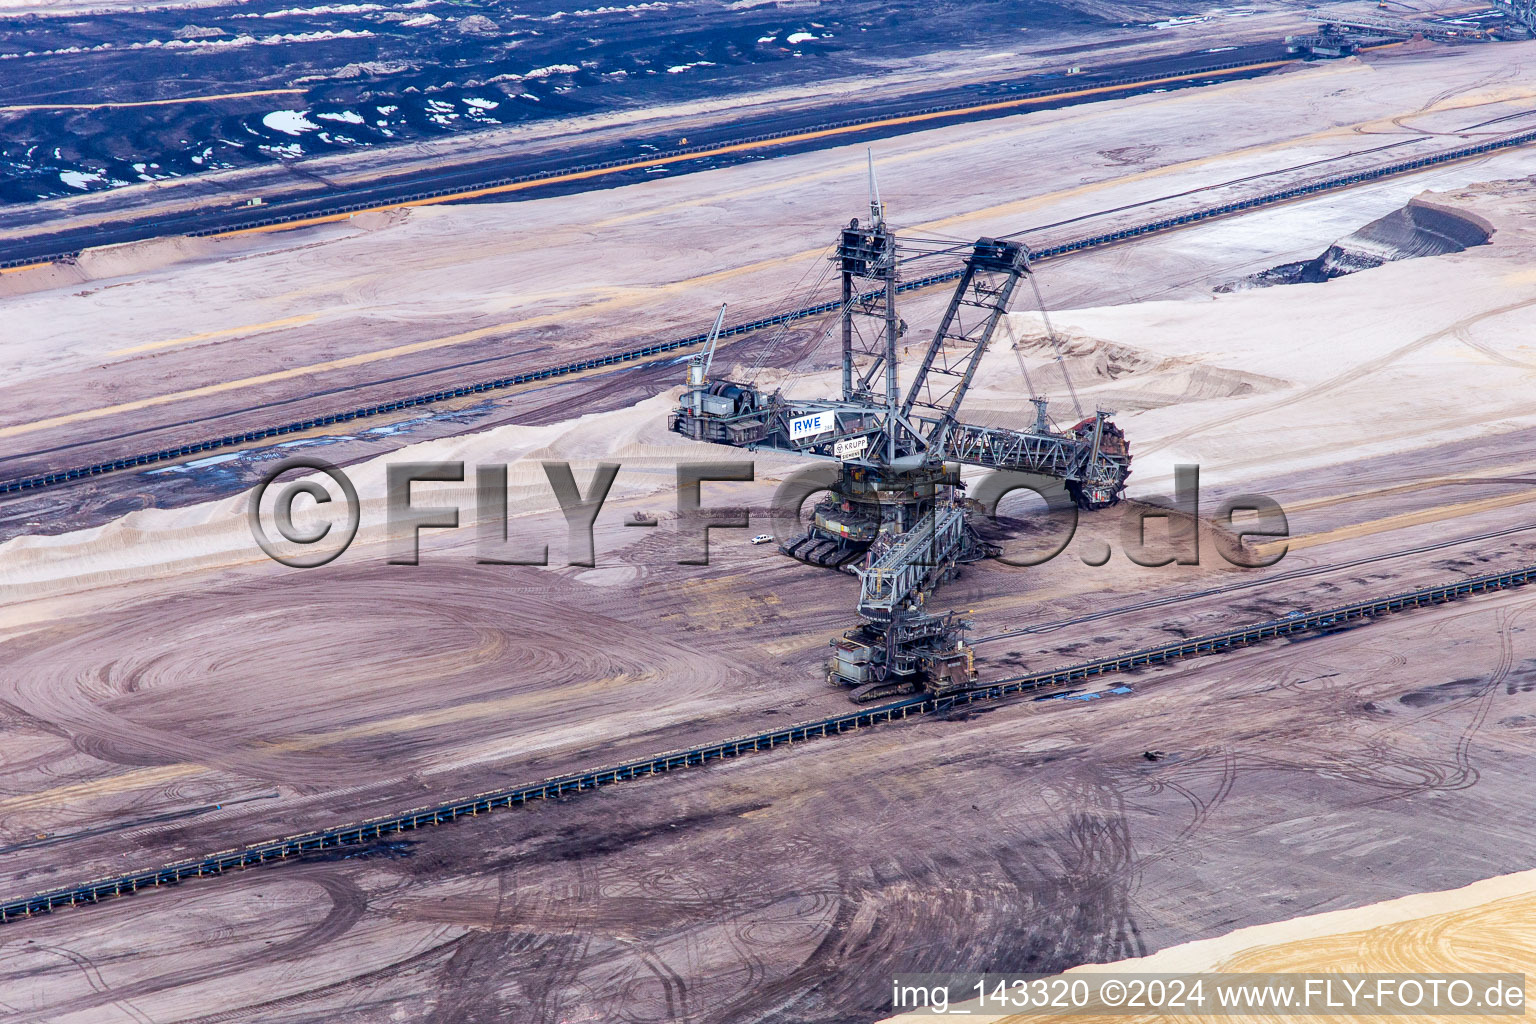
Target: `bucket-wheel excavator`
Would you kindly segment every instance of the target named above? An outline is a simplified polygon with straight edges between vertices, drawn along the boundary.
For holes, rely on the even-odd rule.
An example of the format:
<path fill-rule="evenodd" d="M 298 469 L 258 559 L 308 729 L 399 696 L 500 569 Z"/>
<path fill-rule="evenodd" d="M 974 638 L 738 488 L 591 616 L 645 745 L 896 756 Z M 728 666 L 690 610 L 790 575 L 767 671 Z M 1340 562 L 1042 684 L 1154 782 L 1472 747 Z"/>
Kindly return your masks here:
<path fill-rule="evenodd" d="M 1033 397 L 1033 424 L 1022 430 L 962 423 L 958 411 L 1017 285 L 1032 273 L 1028 251 L 1020 242 L 984 237 L 961 247 L 942 240 L 900 239 L 887 223 L 870 162 L 870 221 L 853 220 L 840 234 L 833 259 L 841 278 L 842 397 L 809 400 L 709 376 L 723 308 L 703 352 L 690 361 L 686 390 L 669 420 L 669 429 L 699 441 L 801 455 L 838 463 L 838 476 L 803 532 L 780 545 L 783 552 L 813 565 L 850 569 L 861 579 L 860 626 L 834 641 L 828 680 L 852 687 L 855 701 L 925 688 L 938 692 L 970 685 L 976 680 L 972 656 L 962 637 L 969 622 L 924 610 L 930 594 L 962 565 L 992 554 L 968 520 L 959 473 L 962 465 L 1014 470 L 1060 479 L 1081 509 L 1099 509 L 1119 502 L 1131 467 L 1125 436 L 1102 409 L 1063 432 L 1052 428 L 1044 397 Z M 951 299 L 905 394 L 898 384 L 898 343 L 906 327 L 897 314 L 896 301 L 904 264 L 948 250 L 963 260 Z"/>

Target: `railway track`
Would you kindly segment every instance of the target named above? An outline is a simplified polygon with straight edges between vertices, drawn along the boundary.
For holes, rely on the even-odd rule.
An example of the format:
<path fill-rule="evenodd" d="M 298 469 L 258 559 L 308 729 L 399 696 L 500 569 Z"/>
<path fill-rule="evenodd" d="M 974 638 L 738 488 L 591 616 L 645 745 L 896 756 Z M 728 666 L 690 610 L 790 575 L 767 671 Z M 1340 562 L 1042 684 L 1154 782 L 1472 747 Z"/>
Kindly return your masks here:
<path fill-rule="evenodd" d="M 1304 613 L 1294 612 L 1285 617 L 1037 673 L 1006 678 L 946 696 L 915 696 L 840 715 L 665 753 L 517 787 L 478 794 L 460 800 L 223 851 L 138 872 L 100 879 L 0 902 L 0 924 L 165 886 L 345 847 L 365 847 L 397 835 L 540 800 L 557 799 L 623 782 L 672 772 L 915 717 L 934 716 L 976 704 L 989 703 L 1143 667 L 1232 650 L 1305 633 L 1338 631 L 1389 614 L 1522 586 L 1536 578 L 1536 565 Z"/>
<path fill-rule="evenodd" d="M 35 491 L 79 480 L 419 407 L 665 355 L 704 343 L 708 334 L 701 332 L 672 340 L 417 395 L 93 463 L 0 482 L 0 495 Z M 1475 145 L 1458 148 L 1367 170 L 1333 176 L 1116 230 L 1049 245 L 1030 254 L 1032 260 L 1042 261 L 1179 229 L 1218 218 L 1395 176 L 1536 142 L 1536 129 Z M 722 328 L 721 337 L 733 337 L 836 311 L 841 302 L 828 301 Z M 950 270 L 899 283 L 897 291 L 908 292 L 955 280 L 962 271 Z"/>

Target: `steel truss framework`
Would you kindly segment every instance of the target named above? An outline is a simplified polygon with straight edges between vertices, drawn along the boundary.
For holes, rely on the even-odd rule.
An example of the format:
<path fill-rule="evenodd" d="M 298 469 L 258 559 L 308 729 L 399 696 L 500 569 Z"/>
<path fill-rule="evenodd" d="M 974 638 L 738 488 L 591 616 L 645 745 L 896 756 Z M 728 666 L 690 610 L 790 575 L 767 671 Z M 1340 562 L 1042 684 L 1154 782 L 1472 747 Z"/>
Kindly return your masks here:
<path fill-rule="evenodd" d="M 833 399 L 794 399 L 749 383 L 706 380 L 715 336 L 691 365 L 687 390 L 671 417 L 670 428 L 698 440 L 837 460 L 843 467 L 831 497 L 819 503 L 805 535 L 784 541 L 780 550 L 804 561 L 833 568 L 863 557 L 859 613 L 864 624 L 845 634 L 829 666 L 829 678 L 854 686 L 855 700 L 911 689 L 921 683 L 939 692 L 974 681 L 972 656 L 959 637 L 968 624 L 924 609 L 928 596 L 964 563 L 987 553 L 954 495 L 958 479 L 949 463 L 1025 471 L 1061 480 L 1079 505 L 1096 508 L 1118 501 L 1130 469 L 1123 436 L 1100 411 L 1067 431 L 1053 430 L 1040 397 L 1031 427 L 1017 430 L 960 423 L 959 410 L 1021 278 L 1032 271 L 1023 243 L 983 237 L 969 246 L 941 240 L 899 239 L 886 222 L 871 168 L 870 220 L 841 229 L 834 259 L 840 273 L 841 397 Z M 904 263 L 933 256 L 959 257 L 962 263 L 955 289 L 904 395 L 899 378 L 898 342 L 905 328 L 895 308 Z"/>

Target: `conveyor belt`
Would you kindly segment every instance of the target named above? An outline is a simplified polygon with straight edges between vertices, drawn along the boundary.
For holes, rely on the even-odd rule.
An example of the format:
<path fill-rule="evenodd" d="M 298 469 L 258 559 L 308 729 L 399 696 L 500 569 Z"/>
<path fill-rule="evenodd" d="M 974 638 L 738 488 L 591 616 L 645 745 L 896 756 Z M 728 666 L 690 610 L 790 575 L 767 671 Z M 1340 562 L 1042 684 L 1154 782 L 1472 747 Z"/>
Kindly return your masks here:
<path fill-rule="evenodd" d="M 1419 608 L 1525 585 L 1536 575 L 1536 566 L 1443 584 L 1312 612 L 1296 612 L 1282 618 L 1042 672 L 1003 679 L 943 697 L 917 696 L 845 714 L 662 754 L 514 788 L 483 793 L 457 801 L 215 853 L 145 871 L 90 881 L 0 903 L 0 924 L 165 885 L 339 848 L 366 846 L 399 834 L 538 800 L 556 799 L 625 781 L 657 775 L 913 717 L 945 713 L 961 707 L 1000 700 L 1120 672 L 1315 631 L 1334 631 L 1407 609 Z"/>
<path fill-rule="evenodd" d="M 978 111 L 1009 111 L 1050 97 L 1076 94 L 1088 89 L 1102 93 L 1140 84 L 1197 78 L 1204 75 L 1247 70 L 1266 70 L 1296 62 L 1297 57 L 1265 61 L 1231 61 L 1178 70 L 1100 80 L 1082 80 L 1055 88 L 1025 91 L 990 101 L 975 98 L 859 117 L 653 152 L 640 159 L 633 155 L 610 160 L 571 165 L 523 175 L 488 179 L 477 184 L 418 190 L 392 197 L 389 201 L 340 202 L 287 214 L 263 212 L 244 220 L 186 232 L 189 237 L 206 237 L 300 223 L 397 206 L 447 202 L 471 193 L 551 180 L 633 168 L 638 164 L 661 165 L 691 158 L 706 158 L 723 150 L 826 133 L 839 133 L 865 126 L 877 126 L 890 121 Z M 81 249 L 0 260 L 0 270 L 77 259 Z"/>
<path fill-rule="evenodd" d="M 30 491 L 87 478 L 412 408 L 635 361 L 703 344 L 708 334 L 698 334 L 564 364 L 320 416 L 107 460 L 85 466 L 53 471 L 0 483 L 0 494 Z M 1188 226 L 1216 218 L 1398 175 L 1437 165 L 1536 142 L 1535 129 L 1496 140 L 1359 172 L 1333 177 L 1138 225 L 1042 248 L 1031 253 L 1031 260 L 1046 260 Z M 720 337 L 736 336 L 841 309 L 841 301 L 830 301 L 726 327 Z M 902 282 L 897 291 L 907 292 L 955 280 L 962 271 L 954 270 Z"/>

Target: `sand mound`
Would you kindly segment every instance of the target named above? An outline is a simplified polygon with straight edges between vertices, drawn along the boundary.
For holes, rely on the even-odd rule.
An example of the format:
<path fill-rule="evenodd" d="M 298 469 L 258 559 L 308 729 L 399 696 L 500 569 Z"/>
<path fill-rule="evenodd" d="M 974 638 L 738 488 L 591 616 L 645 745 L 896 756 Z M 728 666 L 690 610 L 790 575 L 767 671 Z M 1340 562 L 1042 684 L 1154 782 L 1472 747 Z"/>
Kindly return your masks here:
<path fill-rule="evenodd" d="M 1527 970 L 1536 957 L 1536 870 L 1482 880 L 1459 889 L 1410 895 L 1355 909 L 1329 912 L 1241 929 L 1222 936 L 1171 947 L 1150 956 L 1115 964 L 1116 969 L 1143 971 L 1279 972 L 1333 970 L 1369 972 L 1517 972 Z"/>
<path fill-rule="evenodd" d="M 1080 967 L 1066 974 L 1112 971 L 1132 973 L 1277 973 L 1330 971 L 1372 973 L 1523 973 L 1536 961 L 1536 870 L 1483 880 L 1456 890 L 1411 895 L 1351 910 L 1334 911 L 1240 929 L 1223 936 L 1176 945 L 1146 957 Z M 1148 1024 L 1171 1017 L 1121 1014 L 1111 1017 L 1081 1016 L 1059 1019 L 1122 1024 Z M 1275 1020 L 1284 1018 L 1257 1014 L 1203 1018 L 1234 1022 Z M 925 1015 L 903 1015 L 890 1021 L 914 1024 L 948 1018 Z M 1003 1017 L 983 1015 L 966 1018 L 978 1021 L 1018 1021 L 1044 1019 L 1032 1016 Z M 1353 1015 L 1349 1021 L 1399 1020 L 1403 1018 Z"/>
<path fill-rule="evenodd" d="M 366 232 L 383 230 L 404 224 L 414 217 L 423 214 L 428 208 L 396 208 L 392 209 L 361 212 L 348 218 L 346 222 L 348 226 Z"/>
<path fill-rule="evenodd" d="M 995 358 L 1000 352 L 1017 367 L 1022 361 L 1023 369 L 1015 375 L 1026 376 L 1040 393 L 1065 392 L 1067 377 L 1079 388 L 1138 374 L 1156 371 L 1167 360 L 1132 346 L 1104 339 L 1079 330 L 1054 325 L 1054 338 L 1037 312 L 1012 312 L 1004 317 L 988 357 L 993 365 L 1003 362 Z"/>
<path fill-rule="evenodd" d="M 87 282 L 90 278 L 74 263 L 50 263 L 0 274 L 0 297 L 13 297 Z"/>
<path fill-rule="evenodd" d="M 155 270 L 190 259 L 211 255 L 217 251 L 217 244 L 213 239 L 172 236 L 91 248 L 83 251 L 76 260 L 76 265 L 88 280 L 125 276 Z"/>
<path fill-rule="evenodd" d="M 1165 365 L 1157 373 L 1137 377 L 1132 387 L 1098 390 L 1095 394 L 1096 400 L 1108 407 L 1124 412 L 1148 410 L 1212 400 L 1238 398 L 1276 391 L 1288 386 L 1288 382 L 1281 379 L 1226 367 L 1191 362 L 1181 365 Z"/>
<path fill-rule="evenodd" d="M 1125 412 L 1217 399 L 1235 398 L 1273 391 L 1288 386 L 1289 382 L 1280 378 L 1212 364 L 1195 356 L 1159 355 L 1144 349 L 1098 337 L 1080 330 L 1056 327 L 1054 344 L 1038 313 L 1010 313 L 1001 329 L 999 346 L 1016 366 L 1011 376 L 1022 397 L 1028 391 L 1054 396 L 1069 395 L 1075 388 L 1086 412 L 1095 404 Z M 990 380 L 1008 379 L 1005 361 L 992 352 L 984 366 Z M 1023 371 L 1016 367 L 1022 357 Z"/>
<path fill-rule="evenodd" d="M 173 236 L 85 249 L 77 258 L 0 274 L 0 297 L 12 297 L 95 281 L 152 272 L 190 260 L 220 255 L 227 249 L 229 243 L 213 238 L 195 238 L 184 236 Z"/>
<path fill-rule="evenodd" d="M 1008 314 L 999 331 L 999 346 L 1013 347 L 1031 362 L 1042 359 L 1055 362 L 1059 353 L 1071 372 L 1106 380 L 1111 380 L 1133 373 L 1155 368 L 1159 362 L 1156 357 L 1130 346 L 1093 337 L 1077 330 L 1055 329 L 1054 341 L 1037 313 L 1020 312 Z"/>
<path fill-rule="evenodd" d="M 466 467 L 464 482 L 429 484 L 431 504 L 460 506 L 462 526 L 472 526 L 476 499 L 475 465 L 508 464 L 508 516 L 560 516 L 541 462 L 546 459 L 570 463 L 579 486 L 586 489 L 598 462 L 618 462 L 623 467 L 604 507 L 616 509 L 626 499 L 647 499 L 659 510 L 673 506 L 676 466 L 680 461 L 732 459 L 733 453 L 687 440 L 666 430 L 666 416 L 677 400 L 673 391 L 632 406 L 542 426 L 515 425 L 423 442 L 344 469 L 360 497 L 360 523 L 356 538 L 340 560 L 383 558 L 378 546 L 386 543 L 386 465 L 410 462 L 462 461 Z M 43 597 L 202 570 L 245 565 L 271 566 L 253 539 L 249 522 L 249 492 L 217 501 L 174 509 L 144 509 L 100 527 L 53 536 L 22 536 L 0 544 L 0 604 L 24 592 L 35 615 Z M 733 457 L 755 461 L 760 481 L 799 464 L 798 460 L 742 452 Z M 473 542 L 473 527 L 425 538 L 423 545 Z M 264 462 L 307 452 L 281 445 L 254 453 Z M 621 511 L 606 511 L 606 519 L 623 518 Z"/>
<path fill-rule="evenodd" d="M 1457 253 L 1489 242 L 1494 232 L 1493 225 L 1472 212 L 1436 203 L 1421 195 L 1402 208 L 1372 222 L 1336 242 L 1317 257 L 1310 260 L 1283 264 L 1246 279 L 1243 283 L 1260 286 L 1300 283 L 1318 283 L 1396 261 Z"/>

